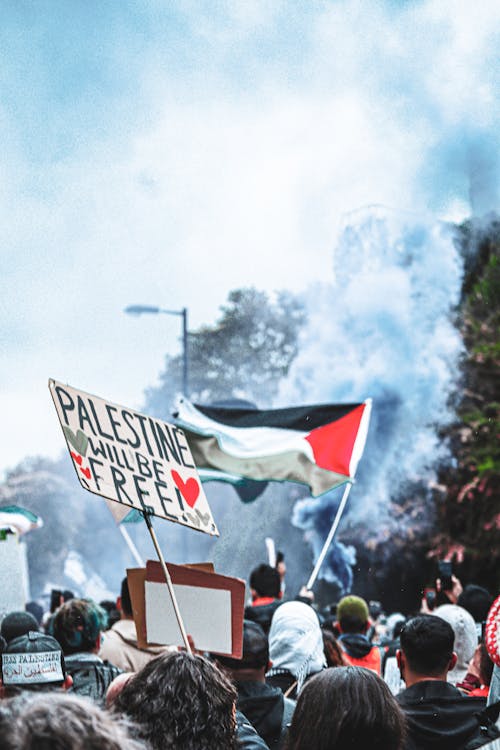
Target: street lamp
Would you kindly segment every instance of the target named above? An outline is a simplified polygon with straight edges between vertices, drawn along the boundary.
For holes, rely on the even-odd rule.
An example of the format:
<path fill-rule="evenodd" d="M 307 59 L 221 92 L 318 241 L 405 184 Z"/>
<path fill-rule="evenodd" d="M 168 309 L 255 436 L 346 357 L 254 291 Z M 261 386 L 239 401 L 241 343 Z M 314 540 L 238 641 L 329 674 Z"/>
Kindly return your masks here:
<path fill-rule="evenodd" d="M 165 314 L 178 316 L 182 316 L 182 331 L 183 353 L 183 367 L 182 384 L 183 396 L 188 397 L 188 341 L 187 318 L 187 307 L 180 310 L 170 310 L 161 308 L 156 306 L 142 305 L 131 305 L 124 309 L 125 313 L 137 316 L 144 314 Z"/>

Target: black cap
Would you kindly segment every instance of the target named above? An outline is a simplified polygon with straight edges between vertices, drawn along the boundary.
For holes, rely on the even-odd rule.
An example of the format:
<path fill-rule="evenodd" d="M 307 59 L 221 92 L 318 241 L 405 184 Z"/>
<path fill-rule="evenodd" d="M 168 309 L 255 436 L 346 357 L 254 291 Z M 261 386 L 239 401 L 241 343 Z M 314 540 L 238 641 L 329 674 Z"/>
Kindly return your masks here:
<path fill-rule="evenodd" d="M 2 671 L 2 678 L 4 686 L 12 686 L 27 687 L 37 684 L 60 684 L 64 681 L 66 672 L 64 659 L 60 644 L 51 636 L 35 631 L 29 631 L 28 633 L 12 640 L 8 645 L 1 657 Z"/>

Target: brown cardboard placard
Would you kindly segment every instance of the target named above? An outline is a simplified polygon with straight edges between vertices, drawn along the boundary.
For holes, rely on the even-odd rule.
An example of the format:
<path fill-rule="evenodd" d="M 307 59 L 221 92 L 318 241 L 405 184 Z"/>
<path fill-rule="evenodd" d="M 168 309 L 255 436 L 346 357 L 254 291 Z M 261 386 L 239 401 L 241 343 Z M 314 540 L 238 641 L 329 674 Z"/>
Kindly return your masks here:
<path fill-rule="evenodd" d="M 205 590 L 205 595 L 211 596 L 210 591 L 214 592 L 213 597 L 217 598 L 218 592 L 230 598 L 230 634 L 224 634 L 230 639 L 230 648 L 213 652 L 241 659 L 243 642 L 243 622 L 245 598 L 245 584 L 243 580 L 218 574 L 206 569 L 207 565 L 184 566 L 167 563 L 167 567 L 173 583 L 179 593 L 184 589 L 198 589 L 198 599 L 201 598 L 199 589 Z M 145 569 L 127 569 L 131 599 L 139 646 L 144 648 L 149 645 L 161 645 L 147 641 L 147 619 L 146 590 L 149 584 L 157 584 L 166 585 L 161 564 L 155 561 L 148 561 Z M 217 614 L 215 605 L 195 614 L 199 623 L 203 617 L 204 627 L 209 628 Z M 182 613 L 185 620 L 192 621 L 193 612 L 184 607 Z M 162 596 L 158 598 L 158 605 L 164 606 L 168 599 Z M 195 646 L 204 650 L 203 643 L 197 643 L 195 637 Z"/>

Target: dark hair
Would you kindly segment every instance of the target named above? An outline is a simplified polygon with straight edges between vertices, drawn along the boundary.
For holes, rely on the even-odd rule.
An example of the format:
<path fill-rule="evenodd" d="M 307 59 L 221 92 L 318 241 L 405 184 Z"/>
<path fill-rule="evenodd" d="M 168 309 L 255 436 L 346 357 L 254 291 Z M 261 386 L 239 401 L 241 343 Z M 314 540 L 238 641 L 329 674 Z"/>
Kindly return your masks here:
<path fill-rule="evenodd" d="M 132 608 L 131 600 L 129 590 L 127 576 L 122 580 L 121 587 L 121 591 L 120 595 L 121 599 L 121 607 L 123 612 L 125 616 L 130 617 L 133 615 Z"/>
<path fill-rule="evenodd" d="M 34 616 L 39 626 L 42 621 L 44 612 L 43 608 L 40 604 L 35 601 L 31 601 L 26 603 L 25 610 Z"/>
<path fill-rule="evenodd" d="M 260 564 L 257 568 L 253 569 L 250 575 L 250 587 L 256 591 L 259 596 L 278 598 L 280 593 L 281 585 L 280 577 L 278 571 L 274 568 L 266 564 Z"/>
<path fill-rule="evenodd" d="M 483 587 L 473 584 L 468 584 L 464 589 L 457 600 L 457 604 L 467 610 L 472 616 L 475 622 L 480 623 L 486 620 L 491 606 L 493 602 L 493 598 L 489 592 Z"/>
<path fill-rule="evenodd" d="M 106 613 L 97 604 L 90 600 L 78 599 L 72 599 L 65 603 L 56 611 L 51 624 L 51 633 L 61 645 L 64 654 L 68 655 L 80 652 L 90 652 L 94 650 L 98 636 L 106 626 Z"/>
<path fill-rule="evenodd" d="M 322 632 L 325 657 L 328 667 L 336 667 L 344 665 L 344 662 L 341 648 L 338 643 L 332 631 L 322 627 Z"/>
<path fill-rule="evenodd" d="M 453 654 L 454 638 L 454 632 L 450 624 L 438 616 L 423 614 L 410 619 L 404 626 L 400 635 L 401 648 L 411 670 L 420 675 L 438 676 L 445 670 Z"/>
<path fill-rule="evenodd" d="M 343 633 L 355 634 L 364 633 L 367 627 L 367 621 L 355 615 L 346 614 L 339 619 L 339 624 L 341 629 Z"/>
<path fill-rule="evenodd" d="M 245 619 L 243 627 L 243 651 L 241 660 L 223 656 L 216 656 L 216 660 L 225 667 L 234 670 L 259 669 L 266 668 L 269 662 L 269 648 L 267 635 L 259 624 L 249 620 Z"/>
<path fill-rule="evenodd" d="M 232 750 L 236 748 L 236 726 L 233 713 L 237 695 L 234 687 L 227 677 L 213 664 L 203 657 L 182 652 L 175 652 L 162 655 L 151 661 L 124 686 L 113 705 L 113 711 L 125 715 L 137 725 L 137 737 L 147 742 L 151 750 Z"/>
<path fill-rule="evenodd" d="M 480 676 L 482 683 L 488 686 L 492 683 L 491 682 L 493 672 L 494 664 L 490 657 L 486 647 L 485 643 L 482 642 L 478 647 L 479 651 L 479 670 Z"/>
<path fill-rule="evenodd" d="M 355 748 L 370 748 L 374 750 L 400 750 L 404 744 L 406 726 L 404 714 L 386 684 L 371 670 L 354 666 L 324 670 L 309 680 L 300 693 L 293 717 L 286 746 L 288 750 L 328 750 L 333 747 L 337 750 L 351 750 Z"/>
<path fill-rule="evenodd" d="M 15 611 L 7 614 L 2 621 L 1 628 L 1 634 L 8 643 L 18 637 L 27 634 L 30 630 L 35 632 L 39 630 L 38 622 L 34 616 L 28 612 L 24 611 Z"/>
<path fill-rule="evenodd" d="M 120 620 L 120 613 L 116 605 L 116 601 L 108 600 L 103 600 L 99 602 L 99 606 L 106 612 L 107 618 L 107 625 L 106 630 L 109 630 L 114 624 Z"/>

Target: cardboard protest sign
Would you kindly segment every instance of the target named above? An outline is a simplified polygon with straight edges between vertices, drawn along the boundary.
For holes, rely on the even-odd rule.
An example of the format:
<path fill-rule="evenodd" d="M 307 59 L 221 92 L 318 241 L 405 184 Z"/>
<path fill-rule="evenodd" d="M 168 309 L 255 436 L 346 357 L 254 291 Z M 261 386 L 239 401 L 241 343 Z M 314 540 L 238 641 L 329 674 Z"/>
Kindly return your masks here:
<path fill-rule="evenodd" d="M 186 631 L 192 636 L 197 649 L 238 658 L 242 657 L 245 584 L 243 580 L 217 574 L 201 566 L 182 566 L 167 564 L 177 599 L 181 608 Z M 161 565 L 155 561 L 148 561 L 145 569 L 127 569 L 127 575 L 139 647 L 151 645 L 182 645 L 182 637 L 174 616 L 173 607 L 164 593 L 166 586 Z"/>
<path fill-rule="evenodd" d="M 178 427 L 139 413 L 132 409 L 114 404 L 51 379 L 49 387 L 79 481 L 85 489 L 126 506 L 169 520 L 212 535 L 219 535 L 213 518 L 183 431 Z"/>

